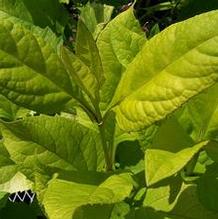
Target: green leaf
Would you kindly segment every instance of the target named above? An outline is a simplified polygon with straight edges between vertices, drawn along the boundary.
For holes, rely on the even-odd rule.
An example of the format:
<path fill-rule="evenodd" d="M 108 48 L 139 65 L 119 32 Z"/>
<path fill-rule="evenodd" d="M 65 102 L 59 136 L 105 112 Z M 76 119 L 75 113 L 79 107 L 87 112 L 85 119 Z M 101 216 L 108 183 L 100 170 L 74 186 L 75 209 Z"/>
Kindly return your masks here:
<path fill-rule="evenodd" d="M 158 23 L 154 24 L 154 25 L 149 32 L 149 34 L 148 38 L 150 39 L 151 38 L 160 32 L 160 28 Z"/>
<path fill-rule="evenodd" d="M 23 117 L 31 114 L 32 113 L 28 110 L 24 108 L 19 107 L 14 104 L 2 95 L 0 95 L 0 118 L 6 121 L 12 121 Z"/>
<path fill-rule="evenodd" d="M 201 91 L 215 84 L 218 77 L 218 64 L 217 60 L 218 54 L 217 46 L 218 28 L 218 11 L 214 11 L 197 16 L 185 21 L 171 26 L 160 33 L 147 42 L 129 66 L 123 75 L 110 106 L 111 107 L 116 105 L 117 120 L 121 128 L 125 130 L 139 130 L 154 123 L 164 118 Z M 190 39 L 190 30 L 192 30 L 192 36 Z"/>
<path fill-rule="evenodd" d="M 4 184 L 9 182 L 15 175 L 17 173 L 18 169 L 14 162 L 10 159 L 10 156 L 3 143 L 1 139 L 0 141 L 0 187 Z M 4 192 L 8 192 L 7 190 Z M 0 190 L 1 192 L 1 188 Z"/>
<path fill-rule="evenodd" d="M 21 173 L 22 172 L 17 172 L 9 181 L 2 184 L 0 184 L 0 191 L 11 193 L 14 193 L 19 191 L 23 191 L 27 190 L 32 189 L 33 185 L 31 181 L 27 179 L 28 178 Z"/>
<path fill-rule="evenodd" d="M 103 182 L 99 185 L 91 185 L 79 183 L 76 183 L 59 179 L 55 179 L 50 182 L 47 190 L 44 197 L 43 204 L 45 208 L 46 212 L 51 219 L 57 219 L 62 218 L 67 219 L 71 219 L 76 209 L 81 206 L 89 204 L 91 205 L 96 204 L 111 204 L 115 203 L 120 202 L 127 197 L 130 193 L 132 189 L 132 185 L 131 180 L 129 174 L 120 174 L 118 175 L 114 175 L 110 177 Z"/>
<path fill-rule="evenodd" d="M 216 163 L 207 167 L 207 170 L 205 174 L 201 176 L 198 182 L 198 192 L 199 198 L 202 204 L 208 209 L 218 212 L 218 164 Z"/>
<path fill-rule="evenodd" d="M 134 141 L 138 139 L 138 137 L 139 137 L 137 132 L 125 132 L 119 128 L 119 127 L 116 122 L 116 128 L 115 137 L 115 141 L 114 139 L 115 143 L 113 144 L 117 145 L 122 142 L 127 141 Z"/>
<path fill-rule="evenodd" d="M 124 12 L 119 15 L 112 20 L 100 34 L 97 40 L 97 46 L 98 46 L 106 80 L 102 88 L 101 93 L 101 98 L 103 103 L 103 107 L 106 107 L 112 98 L 114 94 L 116 88 L 121 78 L 122 74 L 125 70 L 127 66 L 133 59 L 140 50 L 145 41 L 145 36 L 141 29 L 141 28 L 133 13 L 133 7 Z"/>
<path fill-rule="evenodd" d="M 138 139 L 140 143 L 141 148 L 144 152 L 146 150 L 148 146 L 151 146 L 153 140 L 159 128 L 160 124 L 156 124 L 149 126 L 149 127 L 138 132 L 137 131 L 138 135 Z"/>
<path fill-rule="evenodd" d="M 44 28 L 48 26 L 49 27 L 55 32 L 59 34 L 63 33 L 64 28 L 67 23 L 68 19 L 67 13 L 63 6 L 59 4 L 58 0 L 30 0 L 32 1 L 26 0 L 0 0 L 0 11 L 4 12 L 12 16 L 16 17 L 20 19 L 38 26 Z"/>
<path fill-rule="evenodd" d="M 196 142 L 204 140 L 218 140 L 217 132 L 218 130 L 218 95 L 217 97 L 218 89 L 218 84 L 215 84 L 214 86 L 198 95 L 192 99 L 193 100 L 185 105 L 183 110 L 177 116 L 180 123 L 185 129 L 187 133 L 191 136 L 194 141 Z"/>
<path fill-rule="evenodd" d="M 86 26 L 92 34 L 94 38 L 95 39 L 96 39 L 101 31 L 108 22 L 109 22 L 114 8 L 112 6 L 100 4 L 94 2 L 92 3 L 88 2 L 85 6 L 80 8 L 81 12 L 80 17 Z"/>
<path fill-rule="evenodd" d="M 31 23 L 21 19 L 17 17 L 11 16 L 11 15 L 0 10 L 0 16 L 1 20 L 7 20 L 8 22 L 15 23 L 21 25 L 25 28 L 31 31 L 36 35 L 43 38 L 56 52 L 59 47 L 61 43 L 62 44 L 63 43 L 61 37 L 57 37 L 53 31 L 48 27 L 43 28 L 43 29 L 36 26 Z"/>
<path fill-rule="evenodd" d="M 92 102 L 95 101 L 95 104 L 97 104 L 99 100 L 99 90 L 103 81 L 103 71 L 101 62 L 98 50 L 95 42 L 91 34 L 87 28 L 80 19 L 77 26 L 76 49 L 76 55 L 67 49 L 62 46 L 61 53 L 62 60 L 66 68 L 71 76 L 80 87 L 85 91 L 87 95 L 91 98 Z"/>
<path fill-rule="evenodd" d="M 77 107 L 76 110 L 76 114 L 77 115 L 73 116 L 73 120 L 74 119 L 79 123 L 84 126 L 90 129 L 94 129 L 92 130 L 98 131 L 98 125 L 92 121 L 84 110 L 79 107 Z M 69 117 L 70 115 L 72 119 L 72 114 L 68 114 Z"/>
<path fill-rule="evenodd" d="M 69 73 L 69 74 L 72 78 L 84 92 L 88 95 L 90 99 L 96 101 L 96 98 L 98 98 L 98 84 L 95 75 L 90 72 L 90 70 L 87 65 L 84 64 L 76 55 L 66 48 L 62 46 L 61 51 L 61 57 L 65 67 Z"/>
<path fill-rule="evenodd" d="M 91 34 L 85 25 L 82 21 L 83 20 L 79 20 L 77 26 L 76 48 L 76 55 L 81 59 L 83 63 L 89 67 L 91 73 L 95 76 L 97 83 L 97 89 L 100 89 L 100 87 L 102 83 L 104 78 L 103 75 L 103 70 L 101 60 L 99 54 L 99 52 L 94 39 L 93 38 Z"/>
<path fill-rule="evenodd" d="M 71 78 L 66 71 L 63 64 L 58 56 L 54 47 L 58 46 L 47 42 L 49 36 L 47 31 L 43 31 L 38 28 L 34 28 L 30 31 L 28 27 L 18 22 L 14 23 L 3 17 L 0 21 L 0 56 L 1 60 L 0 69 L 0 92 L 10 100 L 15 103 L 24 107 L 34 110 L 38 112 L 49 113 L 60 111 L 67 102 L 73 98 L 77 99 L 79 98 L 78 90 L 72 81 Z M 52 43 L 54 43 L 52 34 L 51 36 L 50 34 Z"/>
<path fill-rule="evenodd" d="M 32 185 L 30 181 L 20 172 L 18 167 L 10 157 L 10 156 L 3 143 L 1 139 L 0 144 L 0 192 L 9 193 L 14 193 L 14 192 L 27 190 L 32 188 Z"/>
<path fill-rule="evenodd" d="M 171 118 L 162 125 L 159 129 L 153 140 L 152 144 L 147 147 L 145 154 L 145 172 L 147 184 L 149 186 L 163 179 L 173 175 L 179 171 L 192 159 L 194 155 L 198 153 L 200 149 L 206 145 L 208 141 L 201 142 L 197 144 L 193 144 L 192 140 L 189 137 L 184 131 L 179 124 L 174 118 Z"/>
<path fill-rule="evenodd" d="M 57 116 L 55 117 L 40 116 L 36 117 L 29 117 L 25 119 L 9 123 L 3 123 L 2 128 L 2 134 L 4 139 L 4 143 L 12 158 L 22 169 L 23 172 L 29 177 L 34 176 L 34 171 L 38 164 L 36 163 L 40 163 L 39 168 L 49 167 L 55 167 L 60 169 L 77 171 L 94 170 L 102 170 L 104 162 L 104 156 L 102 151 L 100 138 L 98 133 L 83 126 L 72 120 Z"/>
<path fill-rule="evenodd" d="M 144 213 L 147 217 L 145 218 L 157 219 L 161 219 L 165 218 L 170 219 L 184 219 L 188 218 L 197 219 L 216 219 L 218 216 L 218 214 L 210 211 L 203 207 L 199 201 L 196 192 L 196 185 L 193 184 L 187 185 L 183 183 L 177 178 L 173 178 L 156 188 L 151 188 L 147 190 L 145 199 L 143 204 L 144 208 Z"/>

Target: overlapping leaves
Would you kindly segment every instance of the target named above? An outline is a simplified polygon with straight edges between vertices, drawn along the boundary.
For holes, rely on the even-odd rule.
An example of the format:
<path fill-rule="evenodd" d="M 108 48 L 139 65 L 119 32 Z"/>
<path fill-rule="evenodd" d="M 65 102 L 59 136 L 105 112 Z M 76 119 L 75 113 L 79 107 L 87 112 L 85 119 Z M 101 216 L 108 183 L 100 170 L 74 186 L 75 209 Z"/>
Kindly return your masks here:
<path fill-rule="evenodd" d="M 216 191 L 209 189 L 218 187 L 214 168 L 204 166 L 206 173 L 197 182 L 192 180 L 189 186 L 180 179 L 179 172 L 190 164 L 199 154 L 201 150 L 206 150 L 213 160 L 210 162 L 217 162 L 217 88 L 216 84 L 218 77 L 218 12 L 213 11 L 174 25 L 147 41 L 134 14 L 133 7 L 119 15 L 109 23 L 112 8 L 102 7 L 103 14 L 97 14 L 95 8 L 91 8 L 90 13 L 95 14 L 95 18 L 88 20 L 84 13 L 88 7 L 83 9 L 80 20 L 78 24 L 75 53 L 61 45 L 61 41 L 49 28 L 43 29 L 35 26 L 45 27 L 49 26 L 56 33 L 63 29 L 62 22 L 55 18 L 54 27 L 45 19 L 36 17 L 36 9 L 32 10 L 26 1 L 17 1 L 16 10 L 10 11 L 13 1 L 0 1 L 0 92 L 3 105 L 0 109 L 1 125 L 1 131 L 4 145 L 1 144 L 0 168 L 1 176 L 0 191 L 12 191 L 8 183 L 13 182 L 13 177 L 19 170 L 31 180 L 48 217 L 52 219 L 77 217 L 85 218 L 90 207 L 94 216 L 101 203 L 108 212 L 101 217 L 115 218 L 120 205 L 122 218 L 216 218 L 217 214 L 206 209 L 215 210 L 214 199 L 206 195 L 204 191 Z M 117 158 L 119 171 L 131 171 L 134 176 L 128 173 L 102 173 L 105 169 L 105 161 L 108 157 L 113 164 Z M 13 103 L 37 112 L 16 121 L 17 108 Z M 50 116 L 37 115 L 41 113 L 49 114 L 60 112 L 73 107 L 76 115 L 63 114 Z M 135 147 L 138 154 L 128 156 L 123 151 Z M 182 110 L 168 118 L 167 116 L 182 106 Z M 141 149 L 145 150 L 145 167 L 143 167 L 143 153 Z M 88 119 L 80 112 L 84 110 L 89 115 Z M 115 150 L 118 143 L 119 149 L 115 159 Z M 209 101 L 209 111 L 204 103 Z M 190 29 L 194 33 L 190 39 Z M 190 198 L 193 204 L 187 205 Z M 23 15 L 18 13 L 24 8 Z M 150 126 L 161 119 L 160 123 Z M 115 123 L 115 115 L 119 126 Z M 139 131 L 141 133 L 127 133 Z M 198 163 L 198 158 L 193 164 Z M 200 200 L 196 195 L 196 189 Z"/>

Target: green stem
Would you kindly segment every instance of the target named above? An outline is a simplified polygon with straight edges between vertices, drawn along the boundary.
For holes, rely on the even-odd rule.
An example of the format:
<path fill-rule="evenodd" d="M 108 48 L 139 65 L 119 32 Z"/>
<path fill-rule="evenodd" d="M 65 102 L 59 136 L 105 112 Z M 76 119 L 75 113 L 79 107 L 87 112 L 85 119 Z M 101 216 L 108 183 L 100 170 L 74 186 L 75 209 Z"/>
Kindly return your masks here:
<path fill-rule="evenodd" d="M 152 13 L 156 11 L 160 11 L 169 10 L 173 8 L 174 6 L 175 8 L 175 4 L 174 4 L 170 2 L 163 2 L 165 3 L 161 3 L 148 7 L 144 8 L 141 10 L 147 11 L 147 15 Z"/>
<path fill-rule="evenodd" d="M 87 114 L 91 120 L 97 122 L 100 135 L 103 149 L 104 153 L 106 167 L 106 171 L 111 171 L 113 168 L 113 148 L 114 147 L 108 145 L 105 134 L 104 121 L 105 121 L 102 115 L 99 107 L 99 103 L 95 99 L 90 96 L 89 97 L 91 102 L 94 107 L 94 111 L 92 108 L 86 100 L 80 101 L 80 105 Z M 112 147 L 112 149 L 110 148 Z"/>
<path fill-rule="evenodd" d="M 109 149 L 110 151 L 110 149 L 107 144 L 105 136 L 105 132 L 103 123 L 101 123 L 98 125 L 101 138 L 103 148 L 105 160 L 106 166 L 106 171 L 111 171 L 113 166 L 113 165 L 110 154 Z"/>
<path fill-rule="evenodd" d="M 113 145 L 110 145 L 110 151 L 109 155 L 111 164 L 111 168 L 113 169 L 113 166 L 115 162 L 115 156 L 116 148 L 114 147 L 114 143 Z"/>
<path fill-rule="evenodd" d="M 107 143 L 106 136 L 105 136 L 104 119 L 102 116 L 101 111 L 100 113 L 100 109 L 97 103 L 96 105 L 96 109 L 95 107 L 97 117 L 97 121 L 100 134 L 101 138 L 102 145 L 104 153 L 106 167 L 106 171 L 111 171 L 113 168 L 113 163 L 111 155 L 110 147 Z"/>

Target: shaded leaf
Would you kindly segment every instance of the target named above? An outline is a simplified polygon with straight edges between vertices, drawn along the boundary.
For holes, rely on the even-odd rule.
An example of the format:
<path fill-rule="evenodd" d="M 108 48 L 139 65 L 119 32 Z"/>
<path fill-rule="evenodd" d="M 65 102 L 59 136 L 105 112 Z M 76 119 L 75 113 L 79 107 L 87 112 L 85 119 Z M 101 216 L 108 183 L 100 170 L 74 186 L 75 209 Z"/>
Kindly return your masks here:
<path fill-rule="evenodd" d="M 112 205 L 92 205 L 84 206 L 78 209 L 77 210 L 74 215 L 73 218 L 74 219 L 127 219 L 126 216 L 129 213 L 130 207 L 127 203 L 123 202 Z"/>
<path fill-rule="evenodd" d="M 209 219 L 207 218 L 215 219 L 218 217 L 217 213 L 212 212 L 203 207 L 199 201 L 196 192 L 196 185 L 187 185 L 183 183 L 177 178 L 173 178 L 165 182 L 166 183 L 158 186 L 160 187 L 152 188 L 148 189 L 146 193 L 146 197 L 143 204 L 145 208 L 141 213 L 145 214 L 147 218 L 152 219 L 166 219 L 164 218 L 173 219 L 183 219 L 187 218 L 198 219 Z"/>
<path fill-rule="evenodd" d="M 55 32 L 59 34 L 62 34 L 65 26 L 67 24 L 68 18 L 67 12 L 61 4 L 59 4 L 58 0 L 30 0 L 32 1 L 26 0 L 0 0 L 0 11 L 2 11 L 10 15 L 31 23 L 40 27 L 44 28 L 48 26 L 49 27 Z"/>
<path fill-rule="evenodd" d="M 208 141 L 201 142 L 197 144 L 193 144 L 192 140 L 189 137 L 179 125 L 179 123 L 173 118 L 171 118 L 162 125 L 155 136 L 151 145 L 147 147 L 145 154 L 145 172 L 146 177 L 147 185 L 151 185 L 178 172 L 192 159 L 194 155 L 198 153 L 200 149 L 206 145 Z"/>
<path fill-rule="evenodd" d="M 209 89 L 208 89 L 195 97 L 190 102 L 185 105 L 182 111 L 183 112 L 178 113 L 178 119 L 181 125 L 185 128 L 186 132 L 190 135 L 195 142 L 201 141 L 204 140 L 218 140 L 218 134 L 217 136 L 218 130 L 218 98 L 217 94 L 218 90 L 218 86 L 216 83 L 214 86 Z"/>
<path fill-rule="evenodd" d="M 210 141 L 206 148 L 207 154 L 216 162 L 218 162 L 218 142 L 212 141 Z"/>
<path fill-rule="evenodd" d="M 215 164 L 208 166 L 205 174 L 201 176 L 198 182 L 198 192 L 199 198 L 201 202 L 206 208 L 217 212 L 218 210 L 218 166 L 216 162 Z"/>

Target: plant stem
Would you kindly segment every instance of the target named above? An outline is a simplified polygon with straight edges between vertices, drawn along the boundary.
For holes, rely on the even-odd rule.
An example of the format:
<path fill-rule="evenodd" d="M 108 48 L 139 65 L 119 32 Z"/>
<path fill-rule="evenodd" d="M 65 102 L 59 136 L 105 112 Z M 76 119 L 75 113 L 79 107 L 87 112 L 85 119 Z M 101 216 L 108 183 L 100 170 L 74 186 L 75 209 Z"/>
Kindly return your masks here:
<path fill-rule="evenodd" d="M 100 109 L 98 105 L 96 104 L 95 110 L 96 110 L 97 121 L 100 134 L 102 145 L 104 153 L 106 167 L 106 171 L 111 171 L 113 168 L 113 162 L 111 156 L 111 150 L 108 144 L 107 143 L 106 137 L 105 134 L 104 120 L 100 111 Z"/>
<path fill-rule="evenodd" d="M 99 124 L 98 125 L 100 134 L 103 148 L 105 160 L 106 166 L 106 171 L 111 171 L 112 169 L 113 164 L 112 164 L 111 160 L 112 162 L 111 158 L 108 145 L 107 144 L 106 138 L 105 137 L 105 133 L 104 126 L 103 122 Z"/>
<path fill-rule="evenodd" d="M 146 13 L 149 14 L 150 14 L 156 11 L 160 11 L 169 10 L 173 8 L 174 6 L 175 8 L 175 4 L 174 4 L 170 2 L 163 2 L 165 3 L 160 3 L 146 8 L 140 9 L 148 12 Z"/>

